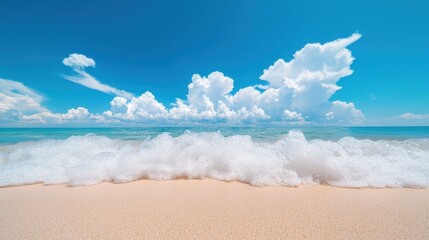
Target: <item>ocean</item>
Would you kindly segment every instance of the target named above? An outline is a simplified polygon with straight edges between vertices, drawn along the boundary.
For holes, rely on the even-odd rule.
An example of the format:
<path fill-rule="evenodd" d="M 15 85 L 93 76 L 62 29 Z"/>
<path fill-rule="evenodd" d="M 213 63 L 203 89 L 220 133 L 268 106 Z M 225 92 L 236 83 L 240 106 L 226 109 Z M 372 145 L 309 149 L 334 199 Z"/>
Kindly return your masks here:
<path fill-rule="evenodd" d="M 150 127 L 141 128 L 0 128 L 0 186 L 14 186 L 38 183 L 49 184 L 63 184 L 72 186 L 89 185 L 107 181 L 121 183 L 142 179 L 165 180 L 181 178 L 198 179 L 210 178 L 222 181 L 238 181 L 257 186 L 277 185 L 282 186 L 297 186 L 307 184 L 323 184 L 342 187 L 384 187 L 429 188 L 429 127 L 240 127 Z"/>

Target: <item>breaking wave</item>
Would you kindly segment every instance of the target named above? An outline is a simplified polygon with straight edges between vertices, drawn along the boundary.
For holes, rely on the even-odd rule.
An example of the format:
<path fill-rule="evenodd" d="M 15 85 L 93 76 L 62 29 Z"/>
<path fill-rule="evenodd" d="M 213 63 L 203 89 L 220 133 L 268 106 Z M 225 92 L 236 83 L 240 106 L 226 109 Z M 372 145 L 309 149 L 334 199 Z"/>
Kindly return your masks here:
<path fill-rule="evenodd" d="M 258 186 L 272 185 L 293 186 L 304 184 L 325 184 L 346 187 L 400 187 L 423 188 L 429 187 L 429 139 L 387 140 L 359 140 L 352 137 L 346 137 L 336 141 L 330 141 L 317 139 L 307 140 L 302 132 L 294 130 L 273 142 L 258 142 L 245 135 L 224 136 L 218 132 L 212 133 L 198 133 L 188 132 L 176 137 L 163 133 L 153 138 L 137 141 L 113 139 L 103 136 L 90 134 L 70 137 L 64 140 L 44 140 L 0 146 L 0 186 L 24 185 L 33 183 L 79 185 L 89 185 L 107 181 L 122 183 L 142 179 L 166 180 L 180 178 L 200 179 L 209 178 L 225 181 L 239 181 Z"/>

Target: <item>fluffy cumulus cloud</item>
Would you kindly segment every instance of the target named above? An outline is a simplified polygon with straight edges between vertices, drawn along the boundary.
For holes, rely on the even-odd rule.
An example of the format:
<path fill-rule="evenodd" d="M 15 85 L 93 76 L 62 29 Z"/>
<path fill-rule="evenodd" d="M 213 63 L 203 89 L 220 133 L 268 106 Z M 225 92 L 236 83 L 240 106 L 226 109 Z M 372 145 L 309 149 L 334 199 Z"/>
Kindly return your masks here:
<path fill-rule="evenodd" d="M 253 99 L 249 99 L 250 94 L 244 89 L 239 91 L 237 97 L 231 94 L 233 87 L 233 80 L 220 72 L 214 72 L 206 77 L 202 77 L 196 73 L 192 78 L 192 82 L 188 86 L 188 92 L 186 101 L 179 99 L 176 102 L 176 106 L 171 109 L 169 117 L 174 119 L 178 119 L 182 118 L 196 120 L 200 119 L 209 120 L 215 119 L 220 120 L 243 121 L 248 121 L 268 118 L 264 111 L 256 106 L 252 103 Z M 236 98 L 238 103 L 239 104 L 234 104 Z M 250 101 L 246 103 L 246 98 Z"/>
<path fill-rule="evenodd" d="M 121 97 L 116 97 L 110 102 L 111 110 L 104 112 L 105 116 L 116 119 L 134 121 L 144 119 L 148 120 L 157 119 L 161 119 L 166 117 L 167 111 L 164 105 L 156 100 L 153 94 L 149 92 L 145 92 L 145 93 L 138 97 L 132 97 L 129 101 L 125 98 Z"/>
<path fill-rule="evenodd" d="M 29 122 L 36 123 L 60 123 L 69 122 L 73 120 L 83 120 L 89 118 L 90 114 L 87 108 L 79 107 L 77 109 L 73 108 L 68 110 L 67 113 L 63 114 L 59 113 L 51 113 L 50 111 L 46 111 L 29 115 L 24 115 L 22 116 L 22 120 Z"/>
<path fill-rule="evenodd" d="M 341 89 L 337 84 L 340 79 L 353 73 L 350 67 L 354 59 L 347 47 L 360 38 L 361 34 L 354 34 L 349 37 L 322 44 L 318 43 L 308 44 L 294 54 L 293 59 L 288 62 L 280 59 L 266 69 L 259 78 L 267 83 L 257 87 L 251 86 L 240 89 L 233 93 L 234 81 L 220 72 L 214 72 L 205 77 L 196 74 L 192 77 L 192 81 L 188 86 L 187 100 L 178 99 L 171 109 L 167 109 L 147 92 L 138 98 L 127 99 L 123 98 L 115 98 L 111 103 L 111 109 L 105 113 L 108 117 L 113 117 L 126 120 L 162 119 L 211 120 L 237 122 L 259 121 L 268 122 L 278 122 L 295 124 L 314 123 L 356 123 L 364 120 L 364 115 L 360 110 L 356 109 L 354 104 L 341 101 L 329 101 L 335 92 Z M 139 98 L 147 99 L 144 104 L 137 104 Z"/>
<path fill-rule="evenodd" d="M 85 56 L 85 55 L 74 53 L 69 55 L 69 57 L 63 59 L 63 64 L 67 66 L 72 68 L 77 75 L 71 76 L 65 75 L 64 77 L 68 80 L 86 87 L 92 89 L 106 93 L 127 98 L 132 98 L 133 94 L 122 90 L 117 89 L 106 84 L 104 84 L 99 81 L 91 75 L 86 72 L 85 67 L 95 67 L 95 61 L 92 59 Z"/>
<path fill-rule="evenodd" d="M 254 123 L 258 122 L 288 124 L 343 124 L 358 123 L 364 119 L 364 114 L 351 103 L 331 99 L 332 95 L 342 88 L 336 84 L 339 80 L 354 73 L 350 67 L 354 59 L 347 47 L 360 38 L 361 34 L 352 34 L 351 36 L 322 44 L 318 43 L 307 44 L 300 50 L 295 53 L 290 61 L 279 59 L 266 69 L 260 77 L 264 84 L 235 90 L 233 79 L 217 71 L 212 73 L 207 76 L 193 75 L 189 85 L 186 99 L 178 99 L 169 107 L 158 101 L 152 93 L 147 91 L 138 96 L 102 83 L 86 72 L 85 67 L 95 67 L 95 61 L 81 54 L 71 54 L 63 60 L 64 65 L 71 67 L 76 76 L 65 76 L 66 79 L 83 86 L 115 96 L 110 103 L 110 108 L 101 114 L 92 114 L 82 107 L 74 108 L 63 114 L 49 112 L 40 105 L 42 98 L 30 90 L 2 90 L 0 97 L 22 95 L 20 100 L 12 104 L 10 99 L 0 106 L 0 113 L 14 107 L 16 112 L 25 113 L 25 108 L 23 102 L 27 101 L 34 106 L 30 109 L 38 109 L 35 113 L 22 115 L 21 120 L 37 122 L 53 122 L 60 123 L 74 121 L 127 122 L 199 122 Z"/>
<path fill-rule="evenodd" d="M 329 101 L 332 95 L 337 91 L 341 89 L 337 84 L 340 79 L 353 73 L 350 67 L 354 59 L 349 51 L 346 47 L 360 38 L 361 34 L 354 34 L 347 38 L 341 39 L 323 44 L 317 43 L 308 44 L 294 54 L 294 58 L 288 62 L 282 59 L 277 60 L 273 65 L 266 69 L 260 79 L 268 82 L 269 90 L 273 89 L 281 91 L 275 95 L 282 99 L 282 104 L 279 104 L 280 108 L 286 107 L 288 110 L 298 112 L 308 121 L 358 121 L 362 119 L 363 115 L 359 110 L 355 109 L 354 104 L 339 102 L 333 102 Z"/>
<path fill-rule="evenodd" d="M 128 121 L 143 121 L 150 120 L 173 121 L 179 120 L 184 121 L 236 121 L 241 122 L 252 121 L 269 118 L 262 109 L 257 107 L 254 103 L 248 102 L 254 100 L 251 92 L 247 89 L 240 90 L 236 95 L 230 94 L 233 88 L 233 80 L 220 72 L 214 72 L 205 78 L 197 74 L 192 77 L 192 81 L 188 86 L 187 100 L 177 99 L 172 108 L 168 109 L 161 103 L 157 101 L 152 93 L 146 92 L 139 97 L 132 97 L 130 100 L 122 97 L 115 97 L 110 104 L 112 108 L 104 113 L 106 117 Z M 257 95 L 261 93 L 255 90 Z M 237 104 L 233 103 L 237 98 Z"/>
<path fill-rule="evenodd" d="M 75 53 L 71 54 L 70 53 L 69 57 L 63 59 L 63 64 L 70 67 L 75 68 L 82 69 L 86 67 L 95 67 L 95 62 L 93 59 L 89 58 L 84 55 Z"/>

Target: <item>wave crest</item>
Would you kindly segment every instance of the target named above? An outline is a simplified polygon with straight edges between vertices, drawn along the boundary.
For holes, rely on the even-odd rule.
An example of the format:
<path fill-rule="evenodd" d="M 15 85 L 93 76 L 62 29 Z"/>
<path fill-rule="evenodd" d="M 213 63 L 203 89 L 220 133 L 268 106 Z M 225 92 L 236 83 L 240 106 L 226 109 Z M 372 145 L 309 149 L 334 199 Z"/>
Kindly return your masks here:
<path fill-rule="evenodd" d="M 406 187 L 425 188 L 429 186 L 429 139 L 411 139 L 403 141 L 391 140 L 359 140 L 352 137 L 345 137 L 338 141 L 314 140 L 307 140 L 302 132 L 294 130 L 285 135 L 275 142 L 255 142 L 250 136 L 238 135 L 226 137 L 218 133 L 198 133 L 188 132 L 176 137 L 164 133 L 152 138 L 140 141 L 119 140 L 97 135 L 74 136 L 64 140 L 45 140 L 0 146 L 0 186 L 7 186 L 37 183 L 79 185 L 88 185 L 109 181 L 121 183 L 141 179 L 165 180 L 179 178 L 210 178 L 225 181 L 239 181 L 258 186 L 271 185 L 296 186 L 302 184 L 326 184 L 345 187 Z"/>

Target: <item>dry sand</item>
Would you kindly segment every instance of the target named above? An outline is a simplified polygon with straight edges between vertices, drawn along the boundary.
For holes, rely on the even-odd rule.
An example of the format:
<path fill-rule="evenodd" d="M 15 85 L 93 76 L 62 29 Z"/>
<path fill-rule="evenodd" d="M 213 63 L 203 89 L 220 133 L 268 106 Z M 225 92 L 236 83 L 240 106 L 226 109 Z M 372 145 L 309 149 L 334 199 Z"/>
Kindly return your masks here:
<path fill-rule="evenodd" d="M 305 186 L 296 188 L 280 187 L 254 187 L 240 183 L 228 183 L 211 180 L 176 180 L 163 182 L 144 180 L 125 184 L 117 184 L 105 183 L 93 186 L 82 187 L 49 186 L 35 185 L 0 189 L 0 239 L 429 239 L 429 189 L 350 189 L 325 186 Z"/>

